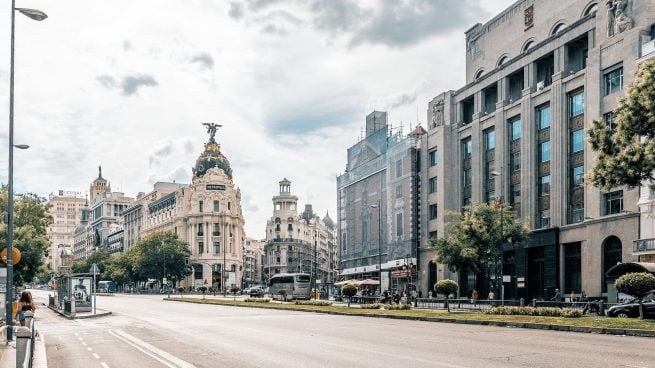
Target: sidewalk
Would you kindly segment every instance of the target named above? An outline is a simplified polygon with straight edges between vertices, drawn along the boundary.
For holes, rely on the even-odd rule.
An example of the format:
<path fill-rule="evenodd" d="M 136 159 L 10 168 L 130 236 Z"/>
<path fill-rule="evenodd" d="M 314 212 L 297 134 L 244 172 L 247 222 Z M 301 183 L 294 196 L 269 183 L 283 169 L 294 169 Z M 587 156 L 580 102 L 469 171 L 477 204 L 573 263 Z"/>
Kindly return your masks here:
<path fill-rule="evenodd" d="M 95 318 L 107 316 L 112 314 L 112 312 L 104 309 L 97 308 L 95 314 L 92 312 L 79 312 L 75 313 L 75 316 L 71 316 L 64 313 L 64 311 L 51 306 L 48 306 L 49 309 L 61 315 L 70 320 L 74 319 L 78 319 Z"/>

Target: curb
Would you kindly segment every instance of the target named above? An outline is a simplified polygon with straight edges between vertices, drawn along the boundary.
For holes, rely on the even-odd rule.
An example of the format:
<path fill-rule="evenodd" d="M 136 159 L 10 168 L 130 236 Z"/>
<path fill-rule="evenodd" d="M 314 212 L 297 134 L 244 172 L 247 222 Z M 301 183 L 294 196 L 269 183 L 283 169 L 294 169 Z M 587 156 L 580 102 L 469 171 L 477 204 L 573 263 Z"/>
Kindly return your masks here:
<path fill-rule="evenodd" d="M 112 314 L 112 312 L 110 311 L 93 314 L 72 316 L 66 314 L 62 311 L 58 309 L 53 308 L 55 307 L 48 306 L 48 310 L 49 309 L 63 316 L 69 320 L 80 319 L 85 319 L 102 317 L 107 316 Z"/>
<path fill-rule="evenodd" d="M 234 307 L 266 309 L 273 309 L 287 311 L 309 312 L 334 315 L 364 317 L 396 319 L 432 322 L 450 323 L 488 326 L 497 327 L 506 327 L 557 331 L 564 332 L 591 333 L 600 334 L 630 336 L 655 338 L 655 330 L 626 329 L 614 328 L 592 327 L 569 326 L 539 323 L 521 322 L 514 322 L 487 320 L 481 320 L 459 319 L 443 317 L 420 317 L 393 315 L 375 315 L 359 313 L 342 313 L 334 311 L 309 310 L 297 308 L 283 308 L 267 307 L 255 305 L 237 305 L 218 303 L 205 303 L 194 300 L 184 300 L 164 298 L 164 301 L 193 303 L 198 304 L 205 304 Z"/>

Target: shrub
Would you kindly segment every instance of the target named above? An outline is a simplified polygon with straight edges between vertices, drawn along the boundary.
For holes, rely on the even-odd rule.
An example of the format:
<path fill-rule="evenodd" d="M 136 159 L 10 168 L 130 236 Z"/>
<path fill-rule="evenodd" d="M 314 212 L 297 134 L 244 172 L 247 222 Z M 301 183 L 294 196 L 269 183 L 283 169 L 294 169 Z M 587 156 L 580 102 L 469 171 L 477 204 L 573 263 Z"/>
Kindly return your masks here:
<path fill-rule="evenodd" d="M 229 289 L 229 290 L 232 294 L 236 294 L 239 290 L 240 292 L 240 288 L 236 286 L 234 286 Z"/>
<path fill-rule="evenodd" d="M 198 291 L 202 292 L 203 294 L 208 290 L 207 287 L 203 286 L 199 286 L 201 287 L 198 287 Z"/>
<path fill-rule="evenodd" d="M 376 309 L 397 310 L 408 310 L 412 307 L 408 304 L 388 304 L 376 303 L 372 303 L 370 304 L 361 304 L 360 307 L 362 309 Z"/>
<path fill-rule="evenodd" d="M 351 284 L 347 284 L 343 286 L 341 291 L 344 296 L 350 297 L 354 296 L 357 292 L 357 287 Z"/>
<path fill-rule="evenodd" d="M 434 285 L 434 289 L 438 294 L 442 294 L 448 297 L 449 295 L 454 294 L 456 293 L 458 289 L 458 285 L 455 281 L 448 279 L 444 279 L 439 281 Z"/>
<path fill-rule="evenodd" d="M 361 304 L 360 307 L 362 309 L 379 309 L 384 305 L 380 303 L 371 303 L 369 304 Z"/>
<path fill-rule="evenodd" d="M 512 315 L 533 316 L 554 317 L 577 318 L 582 317 L 582 312 L 575 310 L 568 310 L 557 308 L 544 308 L 522 307 L 498 306 L 482 311 L 483 314 L 496 315 Z"/>
<path fill-rule="evenodd" d="M 647 272 L 643 272 L 639 273 L 628 273 L 618 278 L 615 283 L 615 286 L 618 291 L 624 293 L 634 296 L 639 299 L 639 307 L 640 319 L 643 319 L 643 309 L 642 300 L 651 290 L 655 289 L 655 276 Z"/>
<path fill-rule="evenodd" d="M 304 305 L 323 306 L 331 306 L 332 304 L 331 302 L 325 301 L 310 301 L 312 300 L 304 301 L 298 300 L 294 302 L 297 305 Z"/>
<path fill-rule="evenodd" d="M 243 301 L 253 303 L 269 303 L 270 301 L 270 299 L 268 298 L 247 298 Z"/>

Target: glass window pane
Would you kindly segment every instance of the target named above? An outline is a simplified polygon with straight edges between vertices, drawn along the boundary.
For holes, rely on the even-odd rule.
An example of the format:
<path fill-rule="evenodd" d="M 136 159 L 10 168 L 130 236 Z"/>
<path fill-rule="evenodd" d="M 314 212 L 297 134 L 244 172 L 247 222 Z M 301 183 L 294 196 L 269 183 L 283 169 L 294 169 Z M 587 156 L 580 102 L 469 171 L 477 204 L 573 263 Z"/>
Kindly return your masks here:
<path fill-rule="evenodd" d="M 570 116 L 573 117 L 580 115 L 584 113 L 584 94 L 585 93 L 581 92 L 570 97 Z"/>
<path fill-rule="evenodd" d="M 550 141 L 546 141 L 548 142 L 541 143 L 540 146 L 540 162 L 548 162 L 550 159 Z"/>
<path fill-rule="evenodd" d="M 546 106 L 539 109 L 539 129 L 544 129 L 550 127 L 550 106 Z"/>
<path fill-rule="evenodd" d="M 584 131 L 581 129 L 575 131 L 571 133 L 571 143 L 572 151 L 573 153 L 581 151 L 584 149 Z"/>

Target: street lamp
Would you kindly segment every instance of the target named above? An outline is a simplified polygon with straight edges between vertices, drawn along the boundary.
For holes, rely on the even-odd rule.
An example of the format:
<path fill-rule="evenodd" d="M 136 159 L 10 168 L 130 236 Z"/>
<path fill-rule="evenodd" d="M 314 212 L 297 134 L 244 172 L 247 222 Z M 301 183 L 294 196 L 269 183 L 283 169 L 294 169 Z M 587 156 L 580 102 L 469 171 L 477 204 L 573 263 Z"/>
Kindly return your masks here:
<path fill-rule="evenodd" d="M 9 106 L 9 113 L 8 172 L 7 227 L 7 277 L 5 309 L 5 319 L 7 326 L 7 342 L 13 339 L 13 331 L 12 327 L 13 323 L 12 309 L 13 267 L 13 148 L 26 149 L 28 145 L 14 145 L 13 139 L 14 125 L 14 67 L 15 11 L 18 11 L 29 18 L 38 21 L 46 19 L 47 15 L 39 10 L 15 7 L 15 0 L 12 0 L 11 7 L 11 36 L 10 59 L 10 84 L 9 93 L 10 97 Z"/>
<path fill-rule="evenodd" d="M 378 200 L 378 204 L 376 205 L 370 205 L 371 208 L 377 208 L 378 212 L 378 261 L 379 281 L 379 288 L 380 296 L 382 293 L 382 279 L 381 256 L 381 209 L 380 200 Z"/>
<path fill-rule="evenodd" d="M 495 279 L 497 291 L 498 292 L 498 288 L 500 287 L 501 304 L 504 305 L 504 280 L 502 280 L 503 268 L 503 233 L 504 227 L 503 220 L 503 206 L 504 208 L 502 186 L 501 184 L 501 192 L 499 197 L 500 211 L 500 230 L 498 242 L 499 242 L 499 253 L 496 260 L 496 272 Z M 492 171 L 491 174 L 494 177 L 502 177 L 502 173 L 496 171 Z"/>

